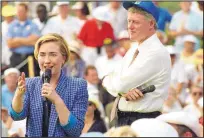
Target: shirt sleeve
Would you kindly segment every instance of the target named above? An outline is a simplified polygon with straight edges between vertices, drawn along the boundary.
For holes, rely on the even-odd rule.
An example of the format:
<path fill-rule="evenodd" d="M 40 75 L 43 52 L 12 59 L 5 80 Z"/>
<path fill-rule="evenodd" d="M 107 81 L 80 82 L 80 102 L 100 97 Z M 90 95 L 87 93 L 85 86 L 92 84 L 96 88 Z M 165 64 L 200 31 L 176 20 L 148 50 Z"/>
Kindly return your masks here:
<path fill-rule="evenodd" d="M 8 26 L 7 39 L 9 39 L 14 37 L 13 34 L 13 24 L 11 24 Z"/>
<path fill-rule="evenodd" d="M 176 20 L 176 15 L 173 15 L 172 19 L 170 23 L 169 28 L 171 30 L 177 30 L 178 23 L 177 25 Z"/>
<path fill-rule="evenodd" d="M 32 32 L 31 33 L 35 35 L 40 36 L 41 35 L 40 31 L 38 27 L 35 23 L 32 23 Z"/>
<path fill-rule="evenodd" d="M 128 70 L 123 74 L 119 74 L 119 73 L 115 71 L 104 78 L 103 83 L 102 83 L 105 89 L 112 95 L 116 97 L 119 93 L 125 93 L 129 91 L 131 89 L 137 87 L 151 79 L 153 79 L 161 69 L 162 68 L 162 64 L 158 63 L 160 60 L 154 55 L 148 57 L 141 62 L 134 62 Z M 155 67 L 155 63 L 157 63 L 157 64 Z"/>
<path fill-rule="evenodd" d="M 64 125 L 60 124 L 63 128 L 63 129 L 67 130 L 74 127 L 75 126 L 77 122 L 77 118 L 72 114 L 70 114 L 68 120 L 68 122 Z"/>
<path fill-rule="evenodd" d="M 68 123 L 62 127 L 69 136 L 74 137 L 79 137 L 84 126 L 84 120 L 85 114 L 87 110 L 88 104 L 88 96 L 87 85 L 86 81 L 82 80 L 84 81 L 80 81 L 80 83 L 78 87 L 78 91 L 76 101 L 75 100 L 74 106 L 71 112 Z"/>

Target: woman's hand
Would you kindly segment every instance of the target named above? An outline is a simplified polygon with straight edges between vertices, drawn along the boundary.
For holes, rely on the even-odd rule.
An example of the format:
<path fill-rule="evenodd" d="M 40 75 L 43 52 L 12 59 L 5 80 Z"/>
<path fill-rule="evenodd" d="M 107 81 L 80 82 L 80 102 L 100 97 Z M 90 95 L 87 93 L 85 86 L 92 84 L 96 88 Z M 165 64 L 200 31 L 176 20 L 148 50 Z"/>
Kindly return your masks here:
<path fill-rule="evenodd" d="M 51 85 L 52 84 L 46 83 L 44 83 L 42 87 L 41 92 L 42 96 L 46 97 L 47 98 L 53 103 L 55 103 L 57 99 L 58 100 L 60 98 L 56 91 Z"/>
<path fill-rule="evenodd" d="M 18 81 L 17 94 L 21 95 L 25 95 L 24 94 L 26 90 L 25 76 L 25 73 L 23 72 L 22 72 L 20 77 L 19 75 Z"/>

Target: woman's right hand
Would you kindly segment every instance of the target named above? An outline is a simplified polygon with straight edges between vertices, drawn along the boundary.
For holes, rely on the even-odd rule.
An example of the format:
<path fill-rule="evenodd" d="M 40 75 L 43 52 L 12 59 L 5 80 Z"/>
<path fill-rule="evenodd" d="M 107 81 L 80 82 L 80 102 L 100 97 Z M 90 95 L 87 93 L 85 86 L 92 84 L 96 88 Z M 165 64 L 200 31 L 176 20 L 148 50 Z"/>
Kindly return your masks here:
<path fill-rule="evenodd" d="M 19 75 L 18 82 L 17 93 L 20 95 L 24 95 L 24 94 L 26 90 L 25 76 L 25 73 L 23 72 L 22 72 L 20 77 Z"/>

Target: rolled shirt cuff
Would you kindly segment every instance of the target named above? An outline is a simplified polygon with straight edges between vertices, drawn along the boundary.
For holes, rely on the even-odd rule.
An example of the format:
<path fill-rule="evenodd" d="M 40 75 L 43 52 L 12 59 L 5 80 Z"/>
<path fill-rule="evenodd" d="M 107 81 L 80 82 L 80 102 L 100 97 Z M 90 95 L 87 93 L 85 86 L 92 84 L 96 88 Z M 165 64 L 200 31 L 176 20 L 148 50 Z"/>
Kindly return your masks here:
<path fill-rule="evenodd" d="M 74 115 L 70 113 L 68 120 L 68 121 L 65 125 L 59 124 L 64 128 L 62 129 L 66 129 L 65 130 L 73 128 L 76 124 L 77 123 L 77 119 Z"/>
<path fill-rule="evenodd" d="M 9 111 L 10 111 L 10 115 L 14 118 L 18 119 L 22 117 L 24 113 L 23 109 L 22 111 L 18 113 L 15 111 L 14 110 L 11 104 Z"/>

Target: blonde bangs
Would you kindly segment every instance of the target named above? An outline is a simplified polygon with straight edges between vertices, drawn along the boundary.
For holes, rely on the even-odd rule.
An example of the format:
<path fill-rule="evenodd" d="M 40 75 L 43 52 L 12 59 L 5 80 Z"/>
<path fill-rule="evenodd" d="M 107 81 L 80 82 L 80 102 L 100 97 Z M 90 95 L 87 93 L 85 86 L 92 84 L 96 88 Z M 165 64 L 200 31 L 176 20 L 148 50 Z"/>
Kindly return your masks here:
<path fill-rule="evenodd" d="M 67 43 L 63 37 L 57 34 L 48 34 L 46 35 L 45 35 L 39 38 L 35 45 L 34 54 L 34 56 L 36 60 L 38 59 L 39 49 L 42 44 L 50 42 L 56 42 L 60 47 L 60 51 L 62 55 L 66 57 L 66 61 L 65 59 L 66 62 L 69 60 L 70 52 L 68 43 Z"/>

